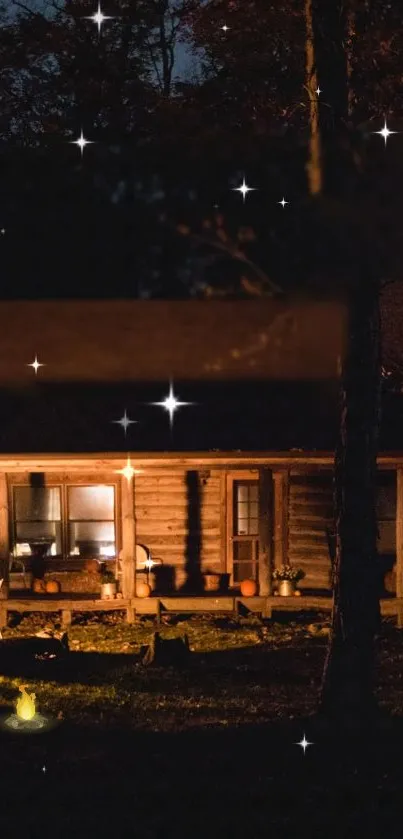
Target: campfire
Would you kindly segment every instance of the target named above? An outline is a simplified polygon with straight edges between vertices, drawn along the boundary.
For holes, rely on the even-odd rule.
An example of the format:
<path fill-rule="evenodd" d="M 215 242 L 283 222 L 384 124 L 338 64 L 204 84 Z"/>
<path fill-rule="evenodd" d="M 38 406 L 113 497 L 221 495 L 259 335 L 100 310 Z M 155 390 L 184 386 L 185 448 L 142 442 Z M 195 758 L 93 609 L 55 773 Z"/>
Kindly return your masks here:
<path fill-rule="evenodd" d="M 22 696 L 17 700 L 16 707 L 17 715 L 19 719 L 26 721 L 32 720 L 35 716 L 36 712 L 35 704 L 35 700 L 36 696 L 35 693 L 27 694 L 26 689 L 27 685 L 23 685 L 19 687 L 20 692 L 21 690 Z"/>

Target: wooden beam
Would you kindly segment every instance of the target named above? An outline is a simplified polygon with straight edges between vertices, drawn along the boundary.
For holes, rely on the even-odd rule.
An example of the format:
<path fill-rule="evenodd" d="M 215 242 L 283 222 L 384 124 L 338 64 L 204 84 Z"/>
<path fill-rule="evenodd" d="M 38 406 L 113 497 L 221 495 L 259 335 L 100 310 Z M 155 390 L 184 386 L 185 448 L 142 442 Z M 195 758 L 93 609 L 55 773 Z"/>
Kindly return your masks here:
<path fill-rule="evenodd" d="M 258 576 L 259 582 L 259 594 L 266 597 L 272 593 L 273 549 L 273 482 L 272 471 L 268 467 L 264 467 L 259 470 L 258 490 L 259 504 L 259 572 Z"/>
<path fill-rule="evenodd" d="M 396 509 L 396 596 L 398 599 L 403 597 L 403 469 L 397 469 L 397 486 Z"/>
<path fill-rule="evenodd" d="M 0 472 L 0 577 L 3 581 L 2 586 L 2 590 L 0 593 L 0 597 L 7 598 L 9 577 L 9 558 L 10 554 L 9 531 L 9 517 L 8 496 L 7 477 L 5 472 Z"/>
<path fill-rule="evenodd" d="M 154 452 L 143 452 L 136 456 L 136 466 L 158 473 L 160 469 L 171 467 L 180 468 L 193 468 L 202 467 L 235 469 L 240 468 L 248 469 L 266 465 L 270 467 L 305 466 L 326 466 L 333 467 L 334 452 L 313 452 L 307 451 L 303 453 L 283 452 L 278 451 L 249 453 L 223 452 L 218 453 L 189 451 L 185 453 L 163 452 L 158 455 Z M 126 464 L 127 455 L 117 452 L 112 454 L 74 453 L 68 455 L 61 453 L 51 455 L 43 453 L 39 455 L 15 453 L 11 455 L 0 455 L 0 468 L 8 473 L 28 472 L 85 471 L 89 469 L 96 472 L 100 471 L 119 470 Z M 378 465 L 379 469 L 403 468 L 403 452 L 379 454 Z"/>
<path fill-rule="evenodd" d="M 288 563 L 288 516 L 289 494 L 289 474 L 288 470 L 282 470 L 273 473 L 274 493 L 274 567 L 278 568 L 282 565 Z"/>
<path fill-rule="evenodd" d="M 122 589 L 123 599 L 130 599 L 136 597 L 136 542 L 134 506 L 135 491 L 134 484 L 134 475 L 131 480 L 127 480 L 122 474 L 121 493 L 122 538 L 122 550 L 121 554 L 122 564 Z"/>

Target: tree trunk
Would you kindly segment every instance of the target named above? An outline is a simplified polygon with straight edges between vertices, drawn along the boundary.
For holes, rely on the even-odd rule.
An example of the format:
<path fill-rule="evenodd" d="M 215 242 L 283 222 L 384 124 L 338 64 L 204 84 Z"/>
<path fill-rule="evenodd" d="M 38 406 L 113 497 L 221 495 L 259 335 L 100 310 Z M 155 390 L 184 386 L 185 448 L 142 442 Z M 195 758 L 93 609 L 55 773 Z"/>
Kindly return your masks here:
<path fill-rule="evenodd" d="M 355 720 L 371 714 L 377 709 L 373 694 L 374 660 L 374 640 L 380 622 L 376 508 L 376 467 L 380 413 L 380 343 L 379 288 L 375 281 L 368 280 L 367 284 L 359 282 L 350 297 L 350 328 L 348 349 L 342 372 L 342 407 L 339 439 L 335 457 L 336 553 L 334 571 L 334 604 L 331 634 L 321 693 L 321 711 L 328 716 Z"/>

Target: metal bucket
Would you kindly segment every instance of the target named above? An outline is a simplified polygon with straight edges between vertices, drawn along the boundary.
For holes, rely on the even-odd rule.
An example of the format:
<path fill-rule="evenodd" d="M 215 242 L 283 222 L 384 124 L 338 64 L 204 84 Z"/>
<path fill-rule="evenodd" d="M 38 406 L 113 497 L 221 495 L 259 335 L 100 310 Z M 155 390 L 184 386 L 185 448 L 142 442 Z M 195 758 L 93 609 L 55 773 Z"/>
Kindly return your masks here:
<path fill-rule="evenodd" d="M 286 580 L 279 581 L 278 592 L 280 596 L 293 596 L 295 591 L 295 585 L 292 581 Z"/>

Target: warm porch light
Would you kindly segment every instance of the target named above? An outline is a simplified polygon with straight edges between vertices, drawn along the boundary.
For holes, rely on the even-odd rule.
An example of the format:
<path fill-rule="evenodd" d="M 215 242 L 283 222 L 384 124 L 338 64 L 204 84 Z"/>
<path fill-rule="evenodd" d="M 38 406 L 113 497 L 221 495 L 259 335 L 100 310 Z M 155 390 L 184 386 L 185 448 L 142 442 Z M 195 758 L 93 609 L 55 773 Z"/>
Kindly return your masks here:
<path fill-rule="evenodd" d="M 25 721 L 31 720 L 35 715 L 36 711 L 35 704 L 35 693 L 29 694 L 26 691 L 26 685 L 18 687 L 22 694 L 22 696 L 17 700 L 16 707 L 17 716 L 21 719 Z"/>

